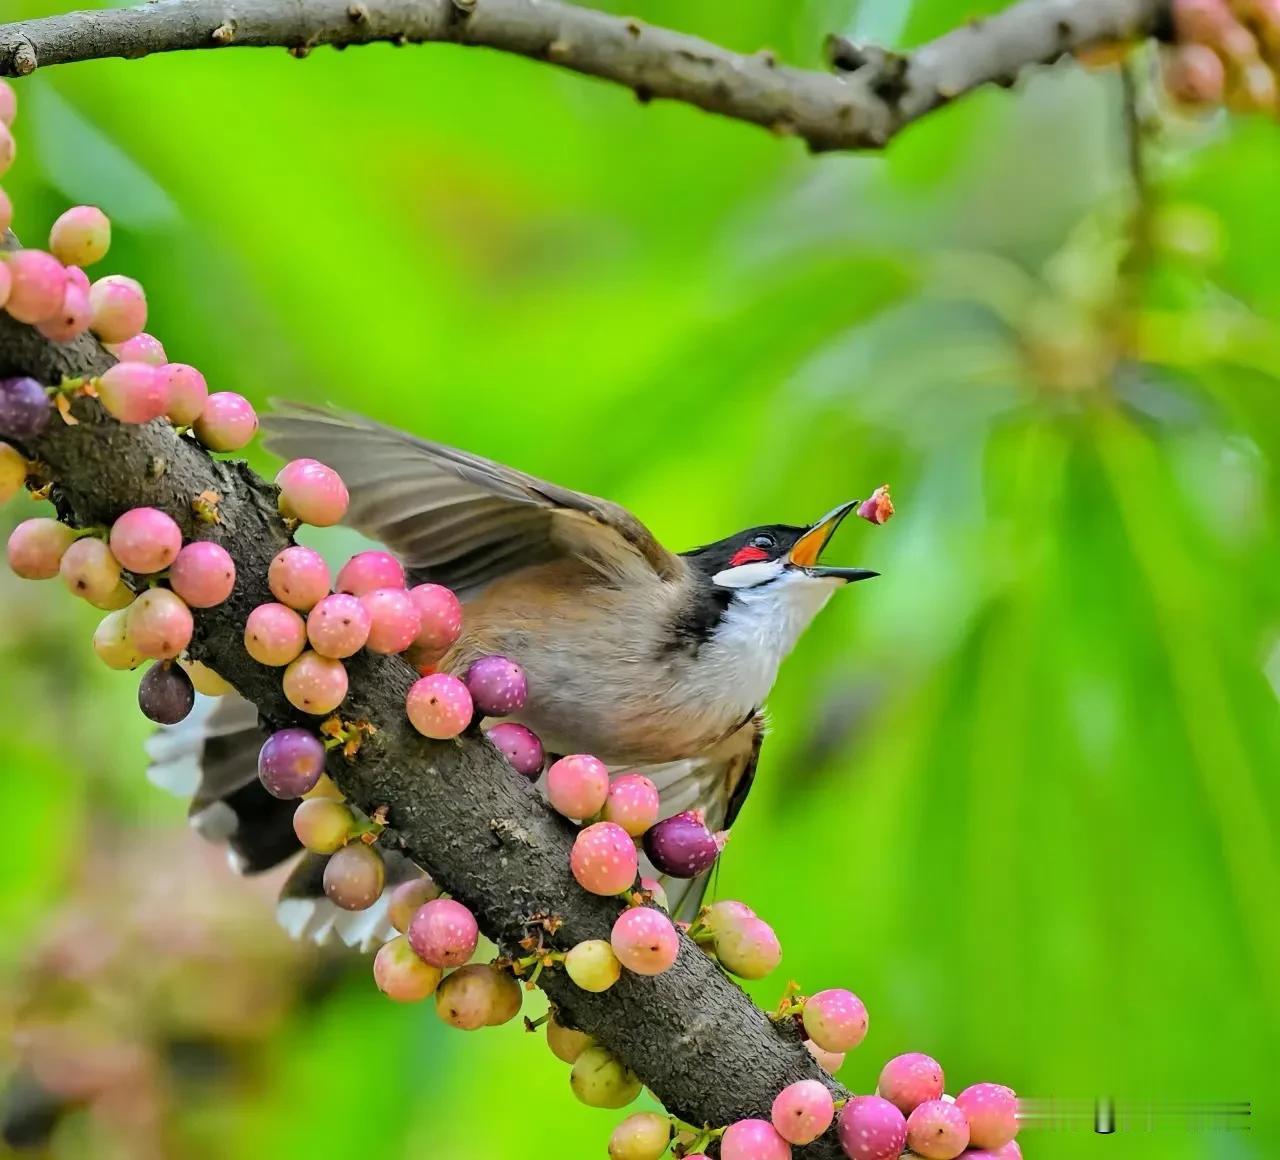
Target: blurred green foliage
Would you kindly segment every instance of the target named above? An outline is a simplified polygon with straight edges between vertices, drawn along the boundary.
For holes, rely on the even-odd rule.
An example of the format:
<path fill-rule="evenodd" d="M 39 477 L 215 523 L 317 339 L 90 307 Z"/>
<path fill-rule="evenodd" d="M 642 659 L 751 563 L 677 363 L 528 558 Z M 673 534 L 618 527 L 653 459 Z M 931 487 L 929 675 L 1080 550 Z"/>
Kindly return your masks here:
<path fill-rule="evenodd" d="M 725 857 L 718 892 L 745 898 L 780 931 L 785 972 L 750 989 L 770 1005 L 786 980 L 854 987 L 871 1009 L 871 1032 L 840 1078 L 864 1092 L 891 1054 L 924 1049 L 944 1062 L 952 1090 L 983 1078 L 1007 1081 L 1025 1095 L 1254 1099 L 1252 1133 L 1025 1134 L 1027 1157 L 1248 1158 L 1280 1155 L 1276 1108 L 1280 1014 L 1278 467 L 1280 460 L 1280 130 L 1272 123 L 1156 116 L 1146 146 L 1150 192 L 1137 218 L 1118 74 L 1068 67 L 1037 73 L 1011 93 L 981 92 L 914 127 L 883 156 L 806 156 L 799 144 L 517 59 L 447 47 L 377 47 L 292 60 L 281 50 L 79 64 L 21 82 L 20 161 L 10 180 L 20 237 L 37 241 L 69 201 L 100 203 L 118 223 L 110 267 L 140 277 L 151 291 L 152 330 L 221 389 L 336 403 L 621 501 L 682 548 L 761 521 L 803 521 L 891 479 L 900 515 L 887 529 L 847 528 L 842 557 L 884 574 L 837 599 L 783 670 L 757 787 Z M 305 987 L 248 1037 L 206 1020 L 202 1035 L 236 1042 L 237 1068 L 169 1089 L 161 1156 L 600 1156 L 614 1116 L 574 1104 L 562 1064 L 514 1026 L 468 1038 L 440 1029 L 432 1011 L 385 1004 L 360 963 L 324 983 L 264 933 L 257 944 Z M 31 952 L 116 844 L 154 849 L 163 880 L 182 807 L 144 783 L 133 680 L 97 669 L 88 647 L 93 611 L 7 579 L 0 639 L 7 731 L 0 795 L 8 836 L 0 851 L 0 980 L 15 995 Z M 627 0 L 626 10 L 749 50 L 768 44 L 811 66 L 829 29 L 912 43 L 994 4 Z M 54 1139 L 57 1157 L 140 1155 L 101 1125 L 72 1119 Z M 220 866 L 201 866 L 198 888 L 213 894 L 247 889 Z M 109 916 L 131 938 L 130 879 L 122 875 Z M 56 12 L 54 0 L 9 0 L 6 18 Z M 164 1037 L 164 1004 L 122 1033 Z"/>

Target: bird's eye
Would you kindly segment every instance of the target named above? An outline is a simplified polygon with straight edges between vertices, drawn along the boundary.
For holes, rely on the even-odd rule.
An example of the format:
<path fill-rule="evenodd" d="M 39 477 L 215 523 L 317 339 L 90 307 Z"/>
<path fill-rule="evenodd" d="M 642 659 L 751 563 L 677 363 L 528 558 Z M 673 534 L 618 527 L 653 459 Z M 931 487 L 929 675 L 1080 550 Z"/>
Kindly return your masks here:
<path fill-rule="evenodd" d="M 774 537 L 766 533 L 762 533 L 754 536 L 751 542 L 752 546 L 764 550 L 771 550 L 776 547 L 776 541 Z"/>

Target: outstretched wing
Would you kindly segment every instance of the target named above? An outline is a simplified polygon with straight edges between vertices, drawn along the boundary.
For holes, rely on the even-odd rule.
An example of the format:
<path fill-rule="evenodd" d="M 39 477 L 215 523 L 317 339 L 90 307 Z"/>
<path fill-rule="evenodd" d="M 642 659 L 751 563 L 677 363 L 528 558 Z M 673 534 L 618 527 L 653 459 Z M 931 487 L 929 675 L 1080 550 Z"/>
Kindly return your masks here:
<path fill-rule="evenodd" d="M 447 585 L 465 599 L 508 571 L 566 556 L 576 556 L 613 571 L 643 567 L 663 579 L 676 579 L 686 565 L 663 547 L 640 521 L 619 505 L 557 485 L 469 453 L 402 433 L 356 416 L 298 404 L 277 404 L 277 410 L 262 419 L 268 449 L 285 458 L 314 458 L 338 471 L 352 496 L 346 523 L 391 548 L 419 578 Z"/>
<path fill-rule="evenodd" d="M 744 725 L 715 747 L 700 756 L 638 769 L 653 781 L 661 794 L 663 818 L 688 810 L 702 809 L 707 825 L 714 831 L 730 829 L 740 812 L 753 782 L 765 730 L 765 718 L 758 712 Z M 681 921 L 692 921 L 700 907 L 714 869 L 694 879 L 675 879 L 659 875 L 645 859 L 645 874 L 658 876 L 667 892 L 670 916 Z"/>

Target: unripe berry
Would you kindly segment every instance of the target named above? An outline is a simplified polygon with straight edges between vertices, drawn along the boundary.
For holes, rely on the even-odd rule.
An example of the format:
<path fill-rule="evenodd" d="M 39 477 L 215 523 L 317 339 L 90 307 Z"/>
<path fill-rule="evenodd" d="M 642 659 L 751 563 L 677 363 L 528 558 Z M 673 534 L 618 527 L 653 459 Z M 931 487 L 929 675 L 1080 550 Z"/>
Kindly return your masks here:
<path fill-rule="evenodd" d="M 0 435 L 20 439 L 30 439 L 42 434 L 48 426 L 52 413 L 52 406 L 45 388 L 34 379 L 27 377 L 17 377 L 0 381 Z"/>
<path fill-rule="evenodd" d="M 206 541 L 191 542 L 180 550 L 170 569 L 169 582 L 174 591 L 193 608 L 210 608 L 222 603 L 230 596 L 235 584 L 235 564 L 229 553 L 219 545 Z"/>
<path fill-rule="evenodd" d="M 145 362 L 162 369 L 168 362 L 166 353 L 161 342 L 152 335 L 143 332 L 121 343 L 105 344 L 105 348 L 120 362 Z M 88 291 L 88 281 L 86 276 L 83 281 L 83 288 Z M 74 280 L 80 285 L 80 279 L 78 275 Z M 69 271 L 77 269 L 73 266 Z"/>
<path fill-rule="evenodd" d="M 693 878 L 709 869 L 715 862 L 727 838 L 726 832 L 714 833 L 707 827 L 700 811 L 684 811 L 657 823 L 644 834 L 644 846 L 647 856 L 660 873 L 678 878 Z"/>
<path fill-rule="evenodd" d="M 922 1053 L 914 1052 L 900 1055 L 886 1062 L 880 1074 L 876 1093 L 895 1105 L 906 1116 L 922 1103 L 940 1098 L 944 1090 L 944 1075 L 941 1066 L 932 1058 Z"/>
<path fill-rule="evenodd" d="M 621 973 L 621 964 L 610 943 L 599 939 L 581 941 L 567 952 L 564 965 L 571 980 L 581 989 L 595 993 L 606 991 L 617 982 Z"/>
<path fill-rule="evenodd" d="M 603 810 L 603 819 L 617 823 L 633 837 L 640 837 L 657 822 L 660 810 L 660 796 L 654 783 L 647 777 L 634 773 L 621 775 L 611 783 Z"/>
<path fill-rule="evenodd" d="M 65 284 L 61 306 L 53 316 L 35 325 L 42 336 L 56 343 L 69 343 L 88 330 L 91 314 L 87 292 L 74 279 L 68 278 Z"/>
<path fill-rule="evenodd" d="M 937 1099 L 922 1103 L 913 1110 L 907 1120 L 907 1142 L 910 1149 L 924 1160 L 954 1160 L 963 1153 L 969 1142 L 970 1130 L 965 1114 L 954 1104 L 945 1100 Z"/>
<path fill-rule="evenodd" d="M 535 780 L 541 771 L 544 761 L 544 753 L 540 738 L 525 726 L 514 722 L 502 722 L 485 731 L 490 742 L 502 752 L 514 771 Z"/>
<path fill-rule="evenodd" d="M 251 404 L 242 396 L 233 392 L 218 392 L 209 395 L 198 419 L 193 423 L 192 428 L 198 440 L 209 450 L 217 452 L 227 452 L 241 449 L 251 441 L 258 429 L 258 417 Z"/>
<path fill-rule="evenodd" d="M 475 917 L 467 907 L 453 899 L 437 898 L 424 904 L 414 915 L 409 925 L 407 936 L 416 953 L 425 961 L 442 968 L 459 966 L 466 963 L 475 951 L 479 936 L 478 926 Z"/>
<path fill-rule="evenodd" d="M 707 907 L 702 922 L 708 931 L 717 937 L 735 928 L 746 920 L 758 917 L 754 911 L 744 903 L 735 900 L 723 899 Z"/>
<path fill-rule="evenodd" d="M 358 598 L 370 618 L 370 627 L 365 647 L 371 652 L 382 654 L 397 654 L 403 652 L 412 644 L 420 626 L 420 615 L 413 600 L 403 588 L 386 587 L 367 592 Z"/>
<path fill-rule="evenodd" d="M 294 831 L 300 843 L 308 850 L 314 853 L 324 855 L 332 854 L 343 847 L 351 837 L 357 824 L 356 816 L 350 807 L 343 802 L 324 797 L 313 797 L 301 801 L 294 813 L 293 822 Z"/>
<path fill-rule="evenodd" d="M 0 123 L 11 126 L 16 118 L 17 108 L 17 98 L 13 87 L 6 81 L 0 79 Z"/>
<path fill-rule="evenodd" d="M 58 574 L 61 561 L 65 553 L 78 538 L 75 530 L 49 518 L 33 518 L 21 522 L 10 535 L 7 544 L 7 558 L 12 571 L 21 578 L 34 580 L 49 579 Z"/>
<path fill-rule="evenodd" d="M 437 656 L 441 655 L 456 642 L 461 633 L 462 615 L 461 604 L 451 590 L 438 584 L 420 584 L 409 590 L 421 616 L 421 625 L 414 643 L 416 648 Z"/>
<path fill-rule="evenodd" d="M 143 677 L 138 688 L 138 703 L 143 715 L 152 721 L 164 725 L 174 725 L 186 718 L 194 707 L 195 691 L 188 674 L 178 665 L 170 661 L 165 661 L 153 665 Z"/>
<path fill-rule="evenodd" d="M 849 1160 L 897 1160 L 906 1141 L 906 1122 L 902 1113 L 890 1102 L 877 1096 L 853 1096 L 842 1108 L 837 1121 L 838 1136 L 842 1148 Z"/>
<path fill-rule="evenodd" d="M 758 979 L 764 977 L 777 967 L 781 957 L 781 946 L 771 927 L 760 918 L 746 918 L 715 938 L 716 956 L 727 971 L 746 979 Z"/>
<path fill-rule="evenodd" d="M 789 1144 L 804 1145 L 815 1140 L 825 1132 L 832 1122 L 835 1113 L 833 1097 L 825 1085 L 816 1080 L 802 1080 L 791 1084 L 782 1090 L 774 1100 L 771 1109 L 771 1121 L 776 1132 Z"/>
<path fill-rule="evenodd" d="M 290 663 L 285 669 L 282 685 L 285 696 L 294 707 L 305 713 L 320 716 L 327 715 L 339 707 L 348 693 L 348 676 L 345 668 L 340 660 L 324 657 L 309 650 Z"/>
<path fill-rule="evenodd" d="M 168 393 L 167 416 L 175 426 L 192 426 L 203 415 L 209 396 L 207 383 L 202 373 L 194 367 L 179 363 L 162 363 L 158 369 L 166 384 Z"/>
<path fill-rule="evenodd" d="M 672 1137 L 672 1125 L 668 1117 L 651 1111 L 632 1114 L 617 1125 L 610 1136 L 608 1150 L 610 1160 L 659 1160 L 666 1152 Z"/>
<path fill-rule="evenodd" d="M 1164 85 L 1172 97 L 1180 103 L 1193 107 L 1220 104 L 1225 96 L 1227 73 L 1221 58 L 1212 48 L 1202 44 L 1183 44 L 1164 54 L 1161 63 Z"/>
<path fill-rule="evenodd" d="M 90 291 L 90 301 L 92 308 L 92 330 L 103 342 L 120 343 L 136 336 L 145 329 L 147 318 L 147 304 L 145 292 L 137 280 L 121 275 L 109 275 L 92 284 Z"/>
<path fill-rule="evenodd" d="M 441 1019 L 452 1026 L 464 1030 L 472 1030 L 504 1022 L 518 1011 L 519 988 L 516 984 L 516 1009 L 511 1011 L 511 992 L 503 978 L 504 973 L 487 964 L 471 964 L 459 968 L 446 976 L 436 993 L 436 1009 Z M 507 975 L 505 979 L 514 985 L 514 979 Z"/>
<path fill-rule="evenodd" d="M 385 884 L 385 867 L 380 854 L 374 847 L 358 840 L 342 847 L 329 858 L 323 874 L 323 884 L 326 895 L 336 906 L 353 911 L 366 909 L 378 900 Z"/>
<path fill-rule="evenodd" d="M 578 833 L 572 849 L 570 863 L 573 876 L 583 888 L 595 894 L 604 895 L 618 894 L 627 889 L 635 882 L 638 868 L 638 858 L 633 841 L 622 828 L 613 823 L 601 822 L 589 826 Z"/>
<path fill-rule="evenodd" d="M 105 600 L 111 597 L 120 581 L 121 565 L 105 542 L 88 535 L 71 544 L 63 555 L 59 569 L 60 574 L 70 593 L 92 602 Z"/>
<path fill-rule="evenodd" d="M 486 1026 L 499 1026 L 508 1022 L 518 1015 L 523 1001 L 523 987 L 509 971 L 492 966 L 486 966 L 492 977 L 489 1009 Z"/>
<path fill-rule="evenodd" d="M 112 590 L 104 595 L 88 598 L 88 602 L 95 608 L 105 611 L 114 611 L 126 609 L 135 600 L 135 594 L 121 578 L 116 584 Z"/>
<path fill-rule="evenodd" d="M 299 459 L 287 463 L 277 474 L 275 481 L 280 490 L 278 505 L 282 514 L 308 524 L 323 527 L 338 524 L 347 512 L 349 501 L 347 488 L 336 471 L 313 459 Z"/>
<path fill-rule="evenodd" d="M 660 911 L 646 907 L 634 907 L 626 910 L 616 919 L 611 932 L 610 943 L 620 962 L 629 970 L 642 975 L 656 975 L 670 968 L 676 962 L 680 945 L 679 937 L 670 919 Z"/>
<path fill-rule="evenodd" d="M 83 267 L 91 265 L 105 257 L 111 243 L 111 221 L 100 209 L 90 206 L 76 206 L 64 212 L 55 222 L 51 230 L 50 250 L 62 263 Z"/>
<path fill-rule="evenodd" d="M 21 250 L 7 255 L 11 284 L 5 310 L 18 321 L 29 324 L 36 324 L 52 317 L 61 309 L 65 293 L 67 274 L 64 266 L 51 255 L 40 250 Z M 0 139 L 0 151 L 4 143 Z"/>
<path fill-rule="evenodd" d="M 325 745 L 313 734 L 301 728 L 287 728 L 273 733 L 262 745 L 258 759 L 258 773 L 263 786 L 275 797 L 288 800 L 301 797 L 315 787 L 324 771 L 325 759 Z"/>
<path fill-rule="evenodd" d="M 339 593 L 324 597 L 307 616 L 307 635 L 312 647 L 322 656 L 338 659 L 352 656 L 364 646 L 369 634 L 371 623 L 370 616 L 358 598 L 347 594 Z"/>
<path fill-rule="evenodd" d="M 639 1094 L 642 1086 L 637 1076 L 600 1045 L 592 1045 L 583 1050 L 573 1065 L 570 1076 L 571 1090 L 580 1101 L 589 1106 L 616 1109 L 631 1103 Z"/>
<path fill-rule="evenodd" d="M 110 613 L 100 622 L 93 636 L 94 653 L 110 668 L 121 671 L 135 669 L 145 659 L 134 647 L 127 630 L 127 609 L 121 609 Z"/>
<path fill-rule="evenodd" d="M 244 633 L 245 649 L 256 662 L 273 667 L 288 665 L 300 655 L 306 643 L 307 636 L 305 623 L 297 613 L 282 604 L 268 603 L 254 608 L 247 618 Z"/>
<path fill-rule="evenodd" d="M 421 678 L 412 685 L 408 693 L 406 703 L 407 714 L 414 728 L 426 737 L 442 740 L 457 736 L 470 722 L 473 711 L 472 699 L 463 682 L 448 674 L 439 673 Z"/>
<path fill-rule="evenodd" d="M 388 907 L 388 917 L 394 928 L 403 934 L 407 932 L 414 916 L 421 907 L 440 896 L 441 890 L 430 876 L 425 874 L 420 877 L 400 883 L 390 895 Z"/>
<path fill-rule="evenodd" d="M 591 818 L 602 810 L 610 791 L 608 768 L 595 757 L 587 754 L 577 754 L 564 757 L 551 764 L 547 771 L 546 788 L 548 799 L 553 808 L 567 817 L 575 819 Z"/>
<path fill-rule="evenodd" d="M 268 583 L 271 591 L 278 601 L 292 609 L 308 611 L 329 594 L 330 576 L 328 565 L 320 554 L 307 547 L 295 545 L 284 549 L 271 561 L 268 573 Z"/>
<path fill-rule="evenodd" d="M 219 697 L 235 692 L 234 687 L 211 668 L 198 661 L 186 660 L 181 663 L 188 674 L 196 691 L 206 696 Z"/>
<path fill-rule="evenodd" d="M 435 992 L 442 978 L 442 970 L 422 961 L 413 951 L 404 937 L 400 936 L 390 940 L 379 949 L 373 962 L 373 974 L 377 987 L 393 1001 L 404 1003 L 421 1001 Z"/>
<path fill-rule="evenodd" d="M 979 1083 L 966 1088 L 956 1097 L 955 1103 L 967 1120 L 970 1132 L 970 1143 L 975 1147 L 993 1150 L 1002 1147 L 1016 1136 L 1018 1129 L 1016 1096 L 1013 1090 L 1005 1086 L 991 1083 Z"/>
<path fill-rule="evenodd" d="M 15 496 L 24 486 L 28 471 L 28 464 L 24 456 L 9 444 L 0 442 L 0 504 Z"/>
<path fill-rule="evenodd" d="M 146 363 L 116 363 L 96 380 L 98 398 L 108 413 L 123 423 L 144 424 L 165 415 L 169 402 L 166 378 L 159 369 Z"/>
<path fill-rule="evenodd" d="M 359 596 L 383 588 L 405 588 L 405 575 L 403 567 L 397 558 L 387 551 L 370 550 L 358 553 L 347 561 L 339 571 L 335 586 L 337 591 Z M 297 460 L 281 470 L 280 477 L 295 468 L 295 474 L 303 474 L 303 469 L 298 465 L 313 464 L 317 467 L 323 467 L 314 460 Z M 332 470 L 324 467 L 325 473 Z"/>
<path fill-rule="evenodd" d="M 845 1053 L 830 1052 L 820 1047 L 811 1040 L 804 1040 L 804 1047 L 827 1074 L 832 1075 L 839 1071 L 845 1061 Z"/>
<path fill-rule="evenodd" d="M 182 599 L 168 589 L 152 588 L 142 593 L 128 608 L 128 632 L 134 647 L 143 655 L 152 659 L 162 660 L 176 658 L 189 644 L 194 628 L 192 614 Z"/>
<path fill-rule="evenodd" d="M 803 1013 L 804 1028 L 809 1037 L 824 1049 L 835 1052 L 846 1052 L 857 1047 L 864 1040 L 868 1026 L 868 1013 L 862 1001 L 850 991 L 842 989 L 828 989 L 816 993 L 805 1002 Z"/>
<path fill-rule="evenodd" d="M 583 1032 L 565 1027 L 559 1023 L 553 1010 L 549 1015 L 546 1025 L 546 1034 L 548 1046 L 554 1055 L 563 1062 L 572 1064 L 578 1057 L 592 1042 L 591 1037 Z"/>
<path fill-rule="evenodd" d="M 521 710 L 527 701 L 528 687 L 526 675 L 520 666 L 506 657 L 494 655 L 479 658 L 469 666 L 464 679 L 477 710 L 485 716 L 502 717 Z"/>
<path fill-rule="evenodd" d="M 720 1160 L 790 1160 L 791 1148 L 768 1121 L 757 1119 L 744 1119 L 727 1126 L 720 1143 Z"/>

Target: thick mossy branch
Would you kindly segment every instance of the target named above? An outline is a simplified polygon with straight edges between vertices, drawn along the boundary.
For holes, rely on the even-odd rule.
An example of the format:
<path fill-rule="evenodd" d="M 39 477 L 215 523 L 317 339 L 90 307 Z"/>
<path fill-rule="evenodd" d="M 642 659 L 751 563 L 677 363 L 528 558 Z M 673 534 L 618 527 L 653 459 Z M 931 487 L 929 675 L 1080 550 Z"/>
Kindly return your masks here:
<path fill-rule="evenodd" d="M 917 117 L 985 83 L 1011 84 L 1023 69 L 1093 45 L 1152 35 L 1167 22 L 1169 0 L 1026 0 L 986 20 L 974 21 L 904 55 L 837 42 L 833 56 L 841 70 L 834 74 L 784 67 L 766 50 L 748 56 L 676 31 L 551 0 L 155 0 L 139 7 L 73 13 L 0 25 L 0 75 L 25 75 L 41 67 L 103 57 L 140 57 L 160 52 L 235 47 L 284 47 L 300 57 L 319 45 L 443 42 L 486 47 L 539 60 L 629 87 L 641 100 L 671 99 L 805 140 L 813 150 L 879 148 Z"/>

